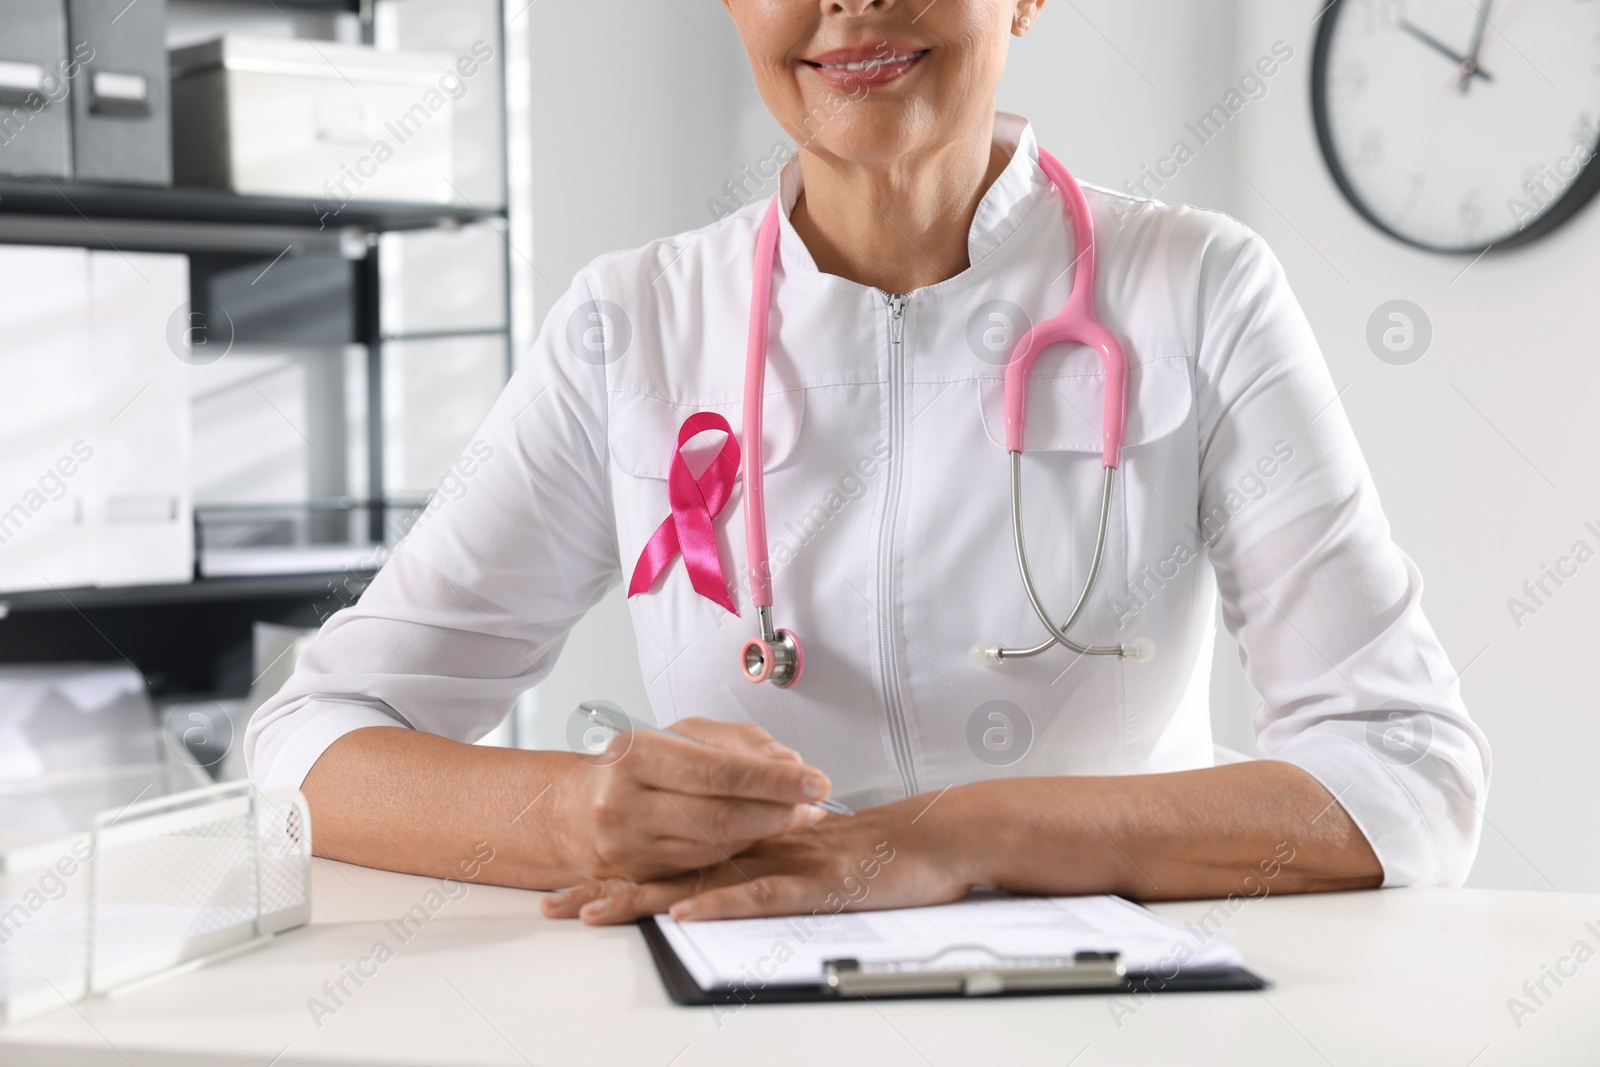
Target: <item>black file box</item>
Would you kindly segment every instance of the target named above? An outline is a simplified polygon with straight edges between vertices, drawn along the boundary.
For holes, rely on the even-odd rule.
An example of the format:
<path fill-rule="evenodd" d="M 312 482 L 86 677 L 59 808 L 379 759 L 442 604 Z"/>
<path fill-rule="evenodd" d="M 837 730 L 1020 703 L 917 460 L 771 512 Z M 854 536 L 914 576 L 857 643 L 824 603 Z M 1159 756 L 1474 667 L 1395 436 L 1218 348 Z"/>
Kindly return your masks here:
<path fill-rule="evenodd" d="M 165 44 L 166 0 L 67 0 L 69 40 L 87 56 L 73 84 L 72 101 L 74 165 L 77 180 L 119 182 L 164 186 L 172 184 L 168 59 Z"/>
<path fill-rule="evenodd" d="M 66 11 L 61 0 L 0 0 L 0 176 L 67 178 L 72 176 L 70 105 L 71 86 L 81 72 L 68 49 Z"/>

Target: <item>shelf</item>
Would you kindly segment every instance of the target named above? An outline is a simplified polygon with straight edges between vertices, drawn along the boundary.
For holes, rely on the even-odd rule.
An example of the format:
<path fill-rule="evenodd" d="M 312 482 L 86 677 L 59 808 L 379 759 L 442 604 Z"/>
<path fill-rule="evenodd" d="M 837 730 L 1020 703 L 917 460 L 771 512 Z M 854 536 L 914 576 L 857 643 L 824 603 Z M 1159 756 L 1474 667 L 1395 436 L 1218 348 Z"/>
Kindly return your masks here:
<path fill-rule="evenodd" d="M 335 231 L 348 227 L 377 231 L 420 229 L 442 224 L 476 222 L 484 217 L 477 208 L 466 204 L 350 201 L 341 208 L 339 202 L 304 198 L 243 195 L 210 188 L 164 188 L 53 180 L 0 179 L 0 215 L 44 216 L 77 219 L 293 227 Z"/>
<path fill-rule="evenodd" d="M 7 616 L 27 612 L 76 611 L 105 608 L 235 601 L 293 599 L 302 600 L 329 597 L 348 580 L 354 586 L 345 594 L 360 592 L 376 572 L 363 571 L 251 577 L 199 579 L 192 582 L 166 585 L 115 587 L 86 587 L 74 589 L 0 593 L 0 605 Z"/>
<path fill-rule="evenodd" d="M 343 13 L 359 13 L 361 6 L 360 0 L 277 0 L 277 3 L 288 7 L 329 11 Z M 225 2 L 234 3 L 246 2 L 251 3 L 260 3 L 264 6 L 269 0 L 225 0 Z"/>

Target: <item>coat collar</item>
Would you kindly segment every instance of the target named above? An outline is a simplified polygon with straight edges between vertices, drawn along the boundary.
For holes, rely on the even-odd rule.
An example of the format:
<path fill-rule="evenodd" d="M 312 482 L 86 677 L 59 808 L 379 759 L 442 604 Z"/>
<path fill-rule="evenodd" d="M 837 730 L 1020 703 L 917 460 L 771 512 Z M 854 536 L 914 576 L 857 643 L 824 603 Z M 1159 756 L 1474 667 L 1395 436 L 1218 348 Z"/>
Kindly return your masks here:
<path fill-rule="evenodd" d="M 996 249 L 1016 230 L 1048 187 L 1050 182 L 1038 163 L 1036 139 L 1030 122 L 1021 116 L 1005 112 L 995 112 L 993 143 L 1010 154 L 1009 162 L 981 199 L 969 231 L 968 243 L 970 265 L 975 266 Z M 789 219 L 804 184 L 798 154 L 787 161 L 780 174 L 781 219 L 780 252 L 786 271 L 820 273 L 811 254 Z"/>

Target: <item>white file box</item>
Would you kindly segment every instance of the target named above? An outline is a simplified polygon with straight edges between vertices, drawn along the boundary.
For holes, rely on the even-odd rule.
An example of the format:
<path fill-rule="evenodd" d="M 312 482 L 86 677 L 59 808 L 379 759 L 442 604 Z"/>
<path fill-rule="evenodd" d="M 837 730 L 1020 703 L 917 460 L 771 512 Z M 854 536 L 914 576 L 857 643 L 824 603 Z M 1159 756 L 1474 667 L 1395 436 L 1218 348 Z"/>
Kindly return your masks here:
<path fill-rule="evenodd" d="M 189 367 L 174 348 L 170 331 L 188 315 L 188 272 L 186 256 L 0 245 L 0 287 L 19 296 L 0 307 L 0 445 L 0 592 L 188 581 L 194 571 L 190 468 Z"/>
<path fill-rule="evenodd" d="M 87 519 L 95 547 L 95 574 L 98 584 L 109 586 L 187 582 L 194 570 L 189 402 L 191 365 L 181 358 L 183 329 L 188 322 L 189 284 L 187 256 L 107 252 L 89 252 L 91 307 L 90 356 L 95 413 L 93 438 L 96 454 L 90 470 L 92 491 Z"/>
<path fill-rule="evenodd" d="M 95 560 L 85 511 L 94 462 L 91 374 L 88 357 L 88 259 L 83 249 L 0 246 L 0 290 L 9 295 L 0 305 L 0 505 L 0 591 L 63 589 L 93 584 Z"/>
<path fill-rule="evenodd" d="M 252 194 L 314 197 L 335 205 L 354 200 L 446 202 L 451 199 L 453 104 L 448 88 L 459 85 L 450 55 L 416 52 L 381 52 L 370 47 L 280 39 L 228 36 L 171 52 L 175 176 L 179 185 L 206 185 Z M 329 213 L 326 224 L 338 225 L 337 215 Z"/>

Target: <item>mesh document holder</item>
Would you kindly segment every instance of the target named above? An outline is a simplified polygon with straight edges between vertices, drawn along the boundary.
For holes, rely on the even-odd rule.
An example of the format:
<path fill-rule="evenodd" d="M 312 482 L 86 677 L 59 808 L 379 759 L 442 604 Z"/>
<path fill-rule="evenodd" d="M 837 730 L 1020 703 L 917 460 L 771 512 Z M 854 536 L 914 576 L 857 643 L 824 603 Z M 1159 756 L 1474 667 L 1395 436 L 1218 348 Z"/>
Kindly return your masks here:
<path fill-rule="evenodd" d="M 303 796 L 293 790 L 264 795 L 245 781 L 191 790 L 138 803 L 96 817 L 92 832 L 15 849 L 0 857 L 0 1019 L 24 1017 L 127 984 L 303 924 L 309 920 L 310 821 Z"/>

